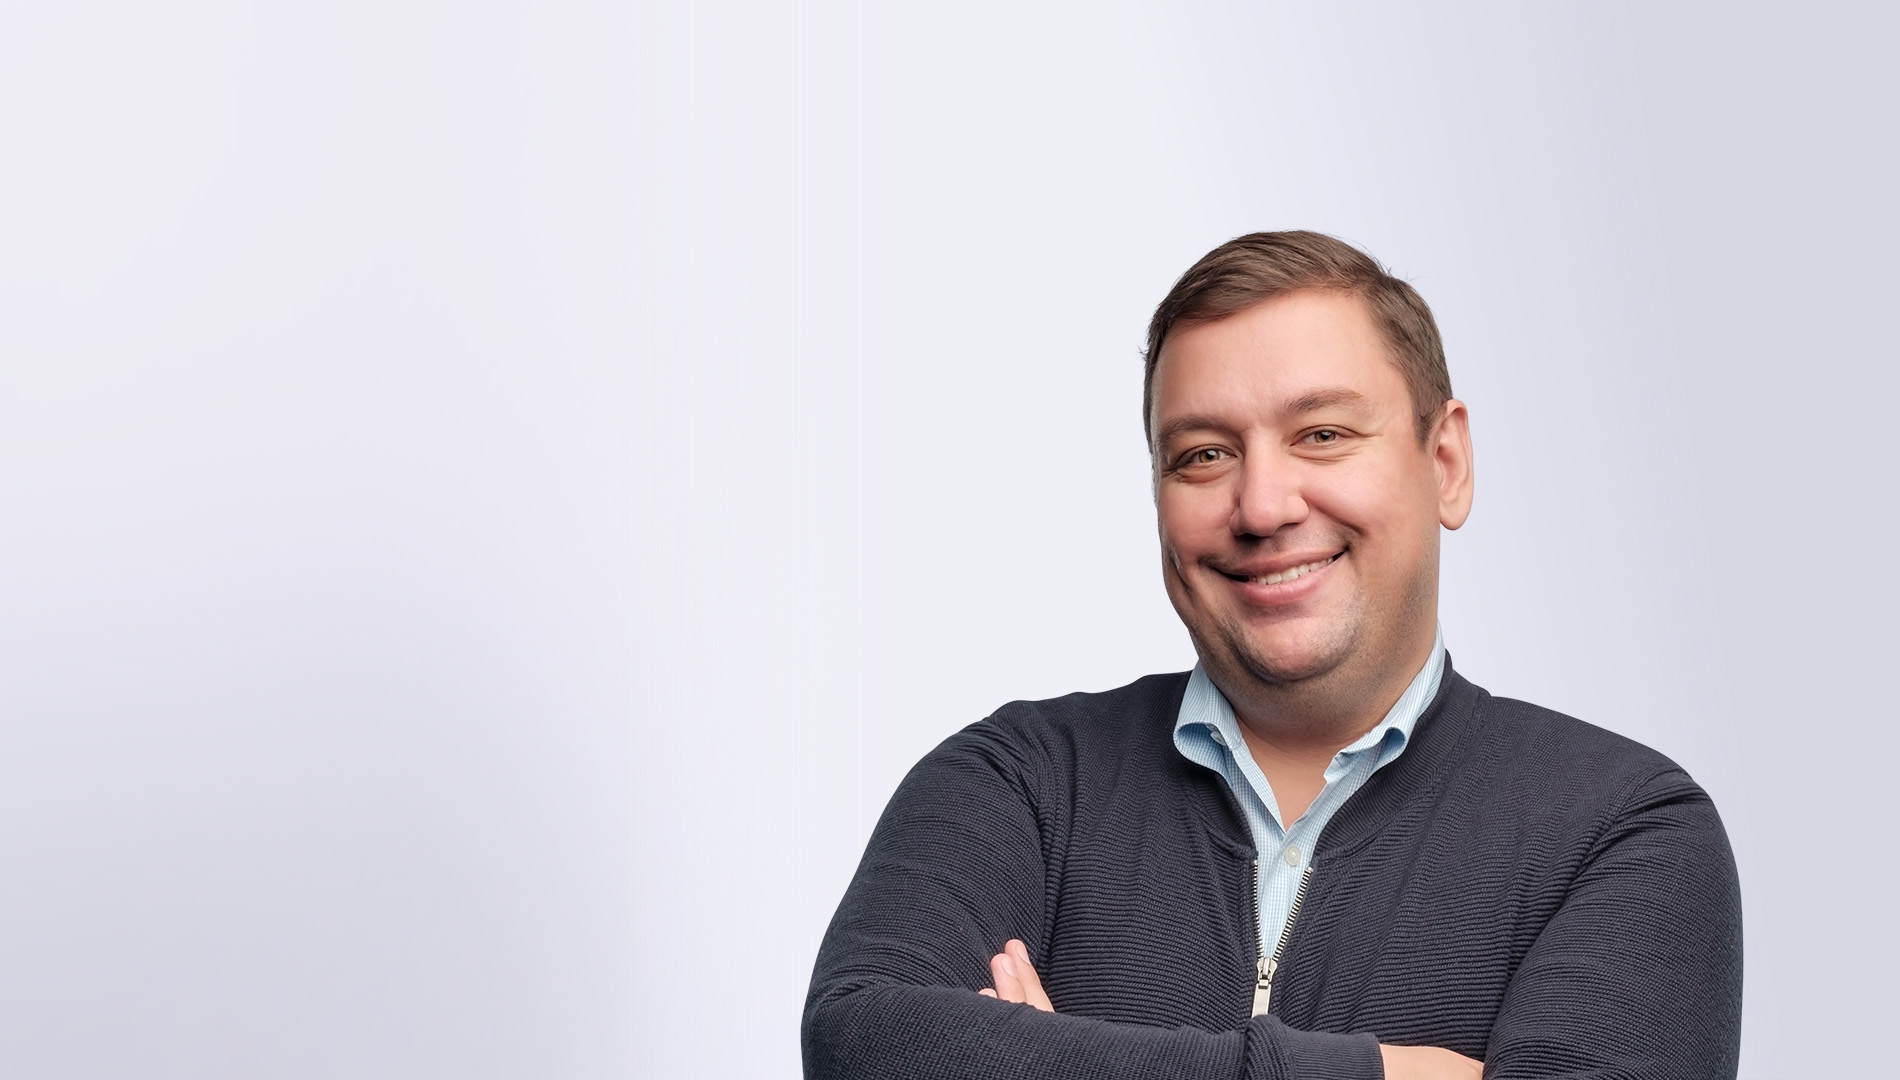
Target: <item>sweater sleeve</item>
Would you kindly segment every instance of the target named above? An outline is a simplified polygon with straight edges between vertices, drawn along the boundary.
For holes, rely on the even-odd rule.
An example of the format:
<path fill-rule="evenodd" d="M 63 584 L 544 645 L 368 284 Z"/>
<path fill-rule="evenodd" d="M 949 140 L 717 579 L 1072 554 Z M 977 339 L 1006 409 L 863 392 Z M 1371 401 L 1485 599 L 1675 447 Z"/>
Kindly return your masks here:
<path fill-rule="evenodd" d="M 1737 1075 L 1741 996 L 1741 929 L 1739 884 L 1727 838 L 1711 800 L 1683 772 L 1671 770 L 1640 784 L 1596 843 L 1581 871 L 1509 983 L 1485 1056 L 1487 1080 L 1590 1078 L 1594 1080 L 1717 1080 Z"/>
<path fill-rule="evenodd" d="M 1369 1036 L 1298 1033 L 1267 1017 L 1226 1033 L 1116 1023 L 998 1001 L 975 992 L 990 985 L 988 961 L 1011 936 L 1023 939 L 1033 958 L 1042 956 L 1049 919 L 1043 828 L 1019 748 L 985 724 L 954 737 L 924 760 L 901 784 L 879 823 L 820 949 L 803 1021 L 802 1036 L 806 1080 L 1116 1080 L 1165 1076 L 1196 1080 L 1376 1080 L 1383 1075 L 1376 1041 Z"/>

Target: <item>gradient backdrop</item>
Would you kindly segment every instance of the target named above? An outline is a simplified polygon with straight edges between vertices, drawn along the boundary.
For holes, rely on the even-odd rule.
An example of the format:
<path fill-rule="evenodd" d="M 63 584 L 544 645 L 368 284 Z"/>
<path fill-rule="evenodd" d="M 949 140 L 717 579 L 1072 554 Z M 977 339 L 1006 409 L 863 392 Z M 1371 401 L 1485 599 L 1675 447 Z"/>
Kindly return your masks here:
<path fill-rule="evenodd" d="M 10 1078 L 798 1077 L 797 1018 L 817 942 L 887 794 L 919 754 L 1007 699 L 1109 687 L 1192 659 L 1160 586 L 1138 406 L 1144 320 L 1173 277 L 1213 244 L 1255 228 L 1313 227 L 1360 243 L 1416 284 L 1437 310 L 1479 454 L 1476 512 L 1445 545 L 1443 626 L 1459 667 L 1489 689 L 1574 713 L 1663 749 L 1706 784 L 1726 816 L 1743 874 L 1749 943 L 1744 1078 L 1878 1075 L 1894 996 L 1890 910 L 1895 332 L 1894 16 L 1871 4 L 1048 4 L 124 3 L 19 4 L 0 17 L 0 1073 Z"/>

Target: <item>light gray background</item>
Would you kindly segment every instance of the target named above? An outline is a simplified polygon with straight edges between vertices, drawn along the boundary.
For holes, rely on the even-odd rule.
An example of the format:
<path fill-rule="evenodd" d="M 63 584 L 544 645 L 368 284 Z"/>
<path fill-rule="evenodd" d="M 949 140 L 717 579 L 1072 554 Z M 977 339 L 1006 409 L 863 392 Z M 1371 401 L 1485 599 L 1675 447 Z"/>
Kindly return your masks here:
<path fill-rule="evenodd" d="M 1417 284 L 1438 311 L 1479 453 L 1476 513 L 1446 545 L 1444 626 L 1460 668 L 1491 689 L 1579 714 L 1674 754 L 1715 794 L 1743 872 L 1749 943 L 1744 1078 L 1879 1074 L 1897 959 L 1887 921 L 1891 612 L 1894 189 L 1892 18 L 1853 5 L 965 4 L 952 7 L 398 2 L 15 5 L 0 26 L 0 1073 L 10 1077 L 796 1077 L 798 1013 L 814 949 L 884 798 L 920 753 L 1005 700 L 1108 687 L 1192 660 L 1160 587 L 1137 406 L 1144 318 L 1176 273 L 1221 239 L 1258 228 L 1315 227 L 1361 243 Z"/>

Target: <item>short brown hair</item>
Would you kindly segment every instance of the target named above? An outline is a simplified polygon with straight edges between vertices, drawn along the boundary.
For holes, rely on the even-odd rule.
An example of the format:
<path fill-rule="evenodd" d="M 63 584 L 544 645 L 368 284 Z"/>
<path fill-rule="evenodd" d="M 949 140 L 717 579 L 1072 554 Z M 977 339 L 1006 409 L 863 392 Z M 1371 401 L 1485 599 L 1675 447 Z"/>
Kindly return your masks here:
<path fill-rule="evenodd" d="M 1173 327 L 1186 323 L 1217 320 L 1240 312 L 1277 295 L 1310 289 L 1342 292 L 1361 298 L 1394 351 L 1394 361 L 1407 383 L 1414 408 L 1418 437 L 1423 444 L 1439 411 L 1452 394 L 1442 342 L 1429 307 L 1410 285 L 1392 276 L 1369 255 L 1331 236 L 1309 231 L 1256 232 L 1230 240 L 1206 254 L 1181 276 L 1155 311 L 1148 330 L 1143 393 L 1143 428 L 1152 443 L 1153 382 L 1163 343 Z"/>

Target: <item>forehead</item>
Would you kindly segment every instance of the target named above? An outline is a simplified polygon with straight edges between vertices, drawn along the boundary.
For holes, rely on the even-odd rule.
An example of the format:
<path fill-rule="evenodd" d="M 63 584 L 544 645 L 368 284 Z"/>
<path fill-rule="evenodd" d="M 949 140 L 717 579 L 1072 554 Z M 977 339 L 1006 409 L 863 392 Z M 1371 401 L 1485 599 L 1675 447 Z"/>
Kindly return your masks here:
<path fill-rule="evenodd" d="M 1341 292 L 1306 290 L 1277 296 L 1220 320 L 1189 323 L 1172 329 L 1165 340 L 1155 373 L 1154 408 L 1157 428 L 1171 416 L 1187 413 L 1227 417 L 1250 424 L 1266 418 L 1260 414 L 1285 412 L 1319 392 L 1348 390 L 1364 399 L 1371 412 L 1409 415 L 1409 393 L 1387 341 L 1360 298 Z"/>

